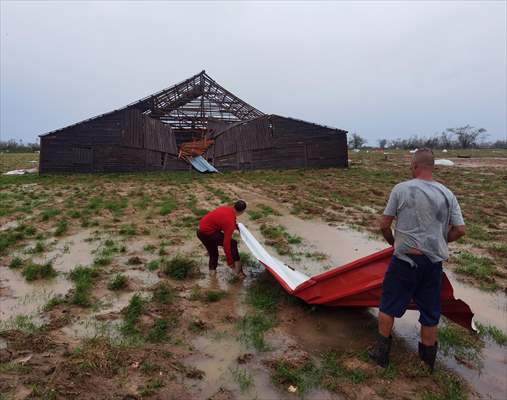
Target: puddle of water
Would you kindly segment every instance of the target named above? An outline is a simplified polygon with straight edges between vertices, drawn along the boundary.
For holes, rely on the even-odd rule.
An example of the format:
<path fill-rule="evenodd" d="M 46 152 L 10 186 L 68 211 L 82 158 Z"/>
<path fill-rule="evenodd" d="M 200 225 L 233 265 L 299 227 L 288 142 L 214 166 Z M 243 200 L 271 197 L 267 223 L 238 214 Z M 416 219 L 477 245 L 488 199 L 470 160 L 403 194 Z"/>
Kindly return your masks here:
<path fill-rule="evenodd" d="M 134 269 L 125 270 L 122 274 L 127 276 L 133 282 L 136 290 L 142 288 L 146 288 L 154 285 L 161 281 L 158 275 L 154 272 Z"/>
<path fill-rule="evenodd" d="M 343 265 L 388 247 L 387 243 L 371 239 L 368 235 L 351 229 L 341 228 L 330 226 L 321 221 L 307 221 L 291 215 L 287 215 L 278 218 L 277 221 L 285 227 L 290 234 L 295 234 L 303 238 L 305 243 L 307 243 L 313 248 L 330 256 L 326 261 L 318 262 L 304 259 L 304 266 L 298 266 L 301 262 L 297 263 L 291 262 L 291 266 L 311 276 L 318 274 L 330 269 L 330 265 L 334 267 Z"/>
<path fill-rule="evenodd" d="M 242 365 L 237 362 L 237 357 L 248 352 L 246 346 L 231 337 L 214 340 L 205 336 L 200 336 L 192 342 L 197 354 L 191 356 L 186 359 L 186 363 L 206 373 L 202 380 L 187 380 L 187 386 L 194 391 L 194 399 L 207 399 L 222 388 L 232 392 L 234 399 L 282 399 L 286 398 L 272 385 L 267 369 L 257 360 L 252 360 Z M 235 371 L 246 371 L 252 382 L 249 387 L 242 392 L 234 376 Z"/>
<path fill-rule="evenodd" d="M 120 315 L 117 319 L 111 319 L 101 320 L 100 317 L 110 314 L 119 313 L 123 308 L 127 306 L 130 300 L 134 294 L 139 293 L 143 298 L 148 296 L 148 292 L 129 292 L 113 293 L 109 292 L 100 296 L 94 293 L 100 300 L 103 305 L 99 311 L 94 312 L 79 319 L 70 324 L 65 326 L 61 329 L 65 336 L 75 339 L 80 339 L 93 337 L 99 335 L 104 335 L 114 339 L 121 337 L 118 330 L 122 320 Z"/>
<path fill-rule="evenodd" d="M 0 321 L 4 322 L 20 314 L 29 315 L 35 318 L 50 298 L 56 295 L 65 295 L 73 285 L 66 279 L 62 275 L 58 275 L 52 279 L 27 282 L 20 271 L 13 270 L 3 266 L 0 270 Z"/>
<path fill-rule="evenodd" d="M 96 249 L 98 245 L 97 242 L 87 240 L 93 237 L 91 230 L 85 230 L 67 237 L 56 245 L 56 248 L 50 252 L 45 256 L 45 260 L 53 260 L 53 267 L 58 271 L 68 273 L 78 265 L 86 266 L 93 264 L 94 255 L 93 253 Z"/>
<path fill-rule="evenodd" d="M 365 234 L 356 231 L 329 226 L 323 222 L 302 220 L 293 216 L 281 216 L 276 221 L 286 227 L 289 233 L 298 235 L 317 250 L 326 253 L 330 258 L 324 262 L 337 266 L 347 263 L 387 247 L 385 243 L 372 239 Z M 357 335 L 369 327 L 375 332 L 375 324 L 371 325 L 371 319 L 354 310 L 329 311 L 324 309 L 313 316 L 305 317 L 295 323 L 292 331 L 303 343 L 312 348 L 362 348 L 362 339 L 357 339 L 369 335 Z M 483 368 L 479 371 L 458 363 L 453 357 L 439 357 L 445 364 L 465 378 L 479 394 L 492 398 L 507 398 L 507 349 L 488 340 L 482 353 Z M 455 295 L 470 305 L 477 321 L 495 326 L 507 334 L 507 297 L 503 292 L 490 293 L 465 285 L 458 281 L 451 272 L 446 271 L 455 291 Z M 419 316 L 418 311 L 407 311 L 403 318 L 396 320 L 395 333 L 404 338 L 412 350 L 416 352 L 420 326 L 417 320 Z M 299 267 L 290 261 L 286 261 L 292 266 L 309 275 L 317 274 L 328 268 L 318 263 L 304 260 Z M 316 324 L 318 329 L 307 329 Z M 370 310 L 376 316 L 379 310 Z M 253 229 L 255 235 L 260 234 Z"/>
<path fill-rule="evenodd" d="M 480 394 L 487 398 L 502 399 L 507 398 L 507 348 L 498 345 L 488 339 L 482 352 L 483 367 L 479 370 L 471 369 L 456 361 L 452 356 L 446 357 L 439 353 L 439 358 L 449 367 L 465 378 L 474 388 Z M 500 292 L 495 293 L 485 292 L 473 287 L 465 285 L 456 279 L 455 275 L 449 271 L 445 271 L 453 286 L 455 296 L 469 304 L 475 315 L 474 320 L 495 326 L 507 334 L 507 298 L 504 293 Z M 410 310 L 400 319 L 396 319 L 395 326 L 395 332 L 406 339 L 409 346 L 415 351 L 419 340 L 419 332 L 420 326 L 418 322 L 419 315 L 418 311 Z M 372 313 L 377 314 L 377 310 L 372 310 Z"/>

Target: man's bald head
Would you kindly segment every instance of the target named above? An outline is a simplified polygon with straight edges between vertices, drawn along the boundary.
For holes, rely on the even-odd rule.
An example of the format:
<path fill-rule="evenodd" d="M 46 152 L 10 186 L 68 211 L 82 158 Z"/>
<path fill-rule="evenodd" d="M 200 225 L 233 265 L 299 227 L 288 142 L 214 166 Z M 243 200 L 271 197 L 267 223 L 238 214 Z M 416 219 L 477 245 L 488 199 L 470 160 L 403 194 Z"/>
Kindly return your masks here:
<path fill-rule="evenodd" d="M 423 168 L 433 169 L 434 165 L 434 155 L 432 150 L 428 148 L 421 148 L 423 149 L 418 149 L 415 153 L 413 157 L 413 161 L 418 167 Z"/>
<path fill-rule="evenodd" d="M 411 165 L 412 177 L 420 179 L 432 179 L 432 174 L 434 166 L 434 156 L 432 150 L 428 148 L 422 148 L 417 150 L 413 156 Z"/>

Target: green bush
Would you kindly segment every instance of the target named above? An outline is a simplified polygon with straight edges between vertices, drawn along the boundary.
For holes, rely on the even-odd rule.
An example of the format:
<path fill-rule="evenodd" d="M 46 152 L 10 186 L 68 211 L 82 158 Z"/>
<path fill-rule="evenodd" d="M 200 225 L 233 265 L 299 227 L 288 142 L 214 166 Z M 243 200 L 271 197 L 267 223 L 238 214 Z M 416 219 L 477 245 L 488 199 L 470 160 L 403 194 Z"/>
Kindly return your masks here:
<path fill-rule="evenodd" d="M 24 266 L 22 273 L 26 280 L 29 281 L 54 277 L 57 274 L 53 267 L 51 261 L 44 264 L 38 264 L 33 262 L 29 262 L 28 264 Z"/>
<path fill-rule="evenodd" d="M 163 272 L 167 274 L 170 277 L 179 280 L 183 280 L 192 277 L 196 276 L 198 272 L 198 267 L 196 261 L 186 256 L 181 255 L 177 255 L 168 260 L 164 261 L 163 267 Z"/>
<path fill-rule="evenodd" d="M 108 286 L 107 286 L 109 290 L 120 290 L 126 288 L 128 282 L 128 278 L 125 275 L 121 274 L 117 274 L 116 276 L 109 281 Z"/>

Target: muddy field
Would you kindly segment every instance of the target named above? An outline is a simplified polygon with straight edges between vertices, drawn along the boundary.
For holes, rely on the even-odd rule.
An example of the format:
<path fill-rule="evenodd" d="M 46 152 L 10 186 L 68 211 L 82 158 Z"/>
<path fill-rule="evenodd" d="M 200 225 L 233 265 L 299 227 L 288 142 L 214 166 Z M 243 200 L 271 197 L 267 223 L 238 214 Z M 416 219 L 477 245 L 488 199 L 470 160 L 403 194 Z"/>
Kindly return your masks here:
<path fill-rule="evenodd" d="M 350 169 L 237 172 L 210 176 L 187 173 L 171 173 L 0 177 L 0 399 L 301 399 L 424 399 L 505 398 L 507 394 L 507 300 L 507 151 L 497 150 L 460 154 L 453 152 L 436 155 L 457 162 L 453 167 L 437 167 L 436 177 L 454 191 L 460 201 L 468 227 L 467 239 L 451 245 L 451 260 L 445 265 L 458 297 L 471 304 L 480 333 L 473 335 L 445 320 L 441 324 L 439 367 L 431 376 L 417 358 L 417 312 L 409 312 L 397 325 L 391 366 L 383 371 L 367 361 L 366 350 L 375 337 L 376 310 L 312 308 L 286 295 L 274 280 L 249 256 L 245 245 L 240 246 L 248 278 L 239 282 L 222 262 L 216 277 L 208 276 L 204 249 L 195 238 L 196 224 L 205 211 L 240 198 L 247 200 L 248 210 L 240 219 L 269 251 L 308 276 L 384 248 L 374 224 L 394 184 L 409 177 L 407 153 L 353 153 Z M 37 154 L 1 154 L 0 172 L 20 168 L 32 168 Z"/>

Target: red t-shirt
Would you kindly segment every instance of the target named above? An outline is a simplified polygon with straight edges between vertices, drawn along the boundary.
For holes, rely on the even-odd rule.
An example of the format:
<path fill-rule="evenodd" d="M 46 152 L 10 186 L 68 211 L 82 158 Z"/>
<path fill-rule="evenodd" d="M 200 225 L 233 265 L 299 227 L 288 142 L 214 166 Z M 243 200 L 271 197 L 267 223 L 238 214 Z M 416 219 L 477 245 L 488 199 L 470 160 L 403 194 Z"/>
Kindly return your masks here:
<path fill-rule="evenodd" d="M 210 235 L 218 232 L 223 231 L 224 235 L 223 247 L 227 259 L 227 263 L 229 266 L 233 265 L 233 259 L 231 253 L 231 241 L 233 233 L 236 228 L 236 214 L 233 207 L 226 206 L 222 206 L 211 211 L 202 218 L 199 224 L 199 231 L 206 235 Z"/>

